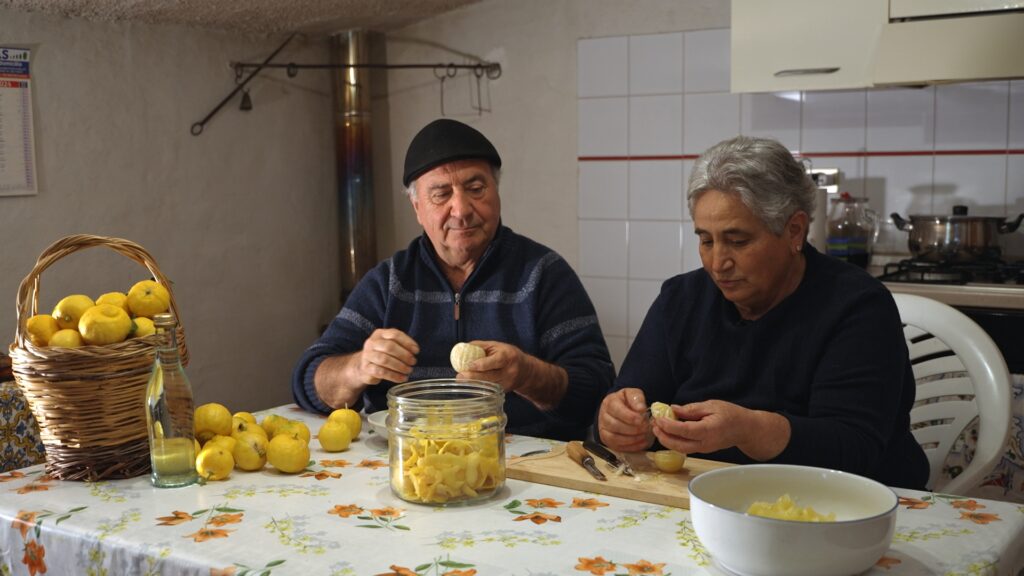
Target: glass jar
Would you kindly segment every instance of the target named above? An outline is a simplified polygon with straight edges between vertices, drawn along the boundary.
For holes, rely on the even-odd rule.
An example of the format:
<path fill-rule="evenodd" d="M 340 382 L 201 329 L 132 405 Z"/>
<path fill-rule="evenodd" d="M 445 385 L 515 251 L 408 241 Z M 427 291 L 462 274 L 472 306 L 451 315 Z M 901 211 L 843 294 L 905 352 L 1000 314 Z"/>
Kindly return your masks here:
<path fill-rule="evenodd" d="M 436 379 L 405 383 L 394 386 L 388 392 L 389 459 L 392 491 L 398 497 L 409 502 L 443 506 L 479 501 L 496 493 L 505 483 L 505 463 L 504 432 L 506 417 L 503 411 L 504 393 L 499 384 L 473 380 Z"/>
<path fill-rule="evenodd" d="M 876 212 L 869 208 L 867 198 L 851 196 L 848 192 L 844 192 L 837 198 L 832 200 L 832 204 L 828 227 L 827 254 L 865 268 L 869 264 L 878 229 L 878 220 Z"/>

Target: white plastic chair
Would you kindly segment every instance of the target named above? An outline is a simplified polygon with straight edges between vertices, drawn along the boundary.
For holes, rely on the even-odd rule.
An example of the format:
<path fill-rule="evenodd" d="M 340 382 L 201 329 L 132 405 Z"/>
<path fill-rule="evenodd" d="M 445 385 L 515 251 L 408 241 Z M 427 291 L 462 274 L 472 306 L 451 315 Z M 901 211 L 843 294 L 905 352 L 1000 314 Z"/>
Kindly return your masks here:
<path fill-rule="evenodd" d="M 1010 399 L 1011 395 L 1010 376 L 1004 359 L 991 338 L 971 319 L 953 307 L 929 298 L 906 294 L 893 294 L 903 323 L 914 375 L 917 382 L 916 401 L 910 415 L 912 433 L 925 450 L 930 466 L 928 489 L 950 494 L 960 494 L 979 485 L 1003 456 L 1010 429 L 1011 414 Z M 978 420 L 978 438 L 973 458 L 960 474 L 944 484 L 943 465 L 954 443 L 964 430 L 977 416 Z"/>

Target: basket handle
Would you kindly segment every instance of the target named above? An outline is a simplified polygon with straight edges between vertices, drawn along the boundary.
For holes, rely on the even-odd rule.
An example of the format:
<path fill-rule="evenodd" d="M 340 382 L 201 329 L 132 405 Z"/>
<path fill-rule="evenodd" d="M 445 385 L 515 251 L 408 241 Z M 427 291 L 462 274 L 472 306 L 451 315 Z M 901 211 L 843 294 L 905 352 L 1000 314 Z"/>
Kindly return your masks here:
<path fill-rule="evenodd" d="M 170 308 L 173 312 L 181 330 L 181 321 L 171 284 L 160 270 L 152 256 L 141 246 L 129 240 L 118 238 L 84 234 L 75 234 L 59 239 L 44 250 L 37 260 L 33 268 L 20 284 L 17 297 L 17 322 L 15 339 L 18 346 L 24 347 L 26 336 L 26 324 L 29 317 L 37 313 L 41 273 L 61 258 L 78 251 L 98 246 L 103 246 L 123 255 L 144 266 L 157 281 L 167 289 L 170 296 Z"/>

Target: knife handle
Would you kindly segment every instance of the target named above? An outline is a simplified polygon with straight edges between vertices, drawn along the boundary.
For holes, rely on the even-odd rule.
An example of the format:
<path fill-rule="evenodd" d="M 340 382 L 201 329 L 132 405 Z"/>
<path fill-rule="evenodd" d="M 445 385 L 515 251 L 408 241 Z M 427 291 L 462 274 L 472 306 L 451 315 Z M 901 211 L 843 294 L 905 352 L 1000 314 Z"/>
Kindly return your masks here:
<path fill-rule="evenodd" d="M 580 441 L 570 441 L 566 447 L 566 452 L 572 460 L 581 465 L 584 465 L 584 460 L 590 457 L 589 453 L 584 449 Z"/>

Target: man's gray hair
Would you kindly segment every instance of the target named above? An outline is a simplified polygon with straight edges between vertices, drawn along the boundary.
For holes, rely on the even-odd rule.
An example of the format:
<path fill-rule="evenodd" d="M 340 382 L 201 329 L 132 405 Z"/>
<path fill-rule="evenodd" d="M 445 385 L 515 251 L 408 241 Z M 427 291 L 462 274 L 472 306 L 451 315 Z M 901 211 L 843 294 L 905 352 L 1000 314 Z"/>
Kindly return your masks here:
<path fill-rule="evenodd" d="M 687 202 L 691 217 L 697 199 L 705 192 L 712 190 L 735 194 L 775 235 L 781 235 L 787 222 L 796 211 L 805 211 L 810 218 L 814 214 L 816 186 L 806 173 L 804 165 L 795 159 L 791 152 L 780 143 L 772 139 L 738 136 L 714 145 L 702 154 L 692 170 L 687 189 Z"/>
<path fill-rule="evenodd" d="M 404 189 L 404 192 L 409 199 L 414 199 L 416 195 L 416 185 L 418 178 L 410 182 L 409 186 Z M 500 183 L 501 168 L 491 164 L 492 175 L 496 185 Z"/>

